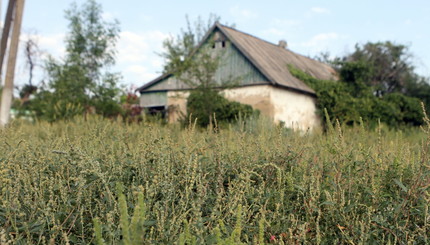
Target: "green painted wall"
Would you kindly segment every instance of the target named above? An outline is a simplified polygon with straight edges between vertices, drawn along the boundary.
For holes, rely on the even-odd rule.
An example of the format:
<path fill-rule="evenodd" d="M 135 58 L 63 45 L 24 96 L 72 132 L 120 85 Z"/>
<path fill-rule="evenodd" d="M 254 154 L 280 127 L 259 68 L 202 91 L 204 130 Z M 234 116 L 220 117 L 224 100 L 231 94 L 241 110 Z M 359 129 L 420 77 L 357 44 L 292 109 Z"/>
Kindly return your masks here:
<path fill-rule="evenodd" d="M 153 92 L 149 93 L 145 93 L 141 94 L 140 99 L 140 106 L 144 107 L 148 107 L 163 106 L 167 105 L 167 92 Z"/>
<path fill-rule="evenodd" d="M 216 43 L 215 48 L 209 47 L 209 43 L 204 44 L 202 48 L 221 55 L 221 59 L 220 64 L 214 78 L 217 84 L 220 85 L 239 86 L 256 84 L 269 83 L 262 73 L 246 59 L 234 45 L 230 41 L 226 40 L 223 48 L 221 43 Z M 190 89 L 190 86 L 180 81 L 173 76 L 169 77 L 147 89 L 146 91 L 169 90 Z M 211 41 L 215 34 L 213 34 L 207 39 Z"/>
<path fill-rule="evenodd" d="M 220 65 L 215 75 L 215 79 L 218 84 L 233 82 L 234 84 L 239 86 L 244 85 L 250 85 L 255 84 L 268 83 L 268 81 L 260 71 L 247 60 L 233 44 L 227 40 L 225 44 L 225 48 L 221 48 L 222 56 Z"/>
<path fill-rule="evenodd" d="M 167 90 L 171 90 L 186 89 L 190 89 L 190 87 L 186 84 L 177 79 L 173 76 L 170 76 L 168 77 L 154 85 L 144 91 L 148 91 Z"/>

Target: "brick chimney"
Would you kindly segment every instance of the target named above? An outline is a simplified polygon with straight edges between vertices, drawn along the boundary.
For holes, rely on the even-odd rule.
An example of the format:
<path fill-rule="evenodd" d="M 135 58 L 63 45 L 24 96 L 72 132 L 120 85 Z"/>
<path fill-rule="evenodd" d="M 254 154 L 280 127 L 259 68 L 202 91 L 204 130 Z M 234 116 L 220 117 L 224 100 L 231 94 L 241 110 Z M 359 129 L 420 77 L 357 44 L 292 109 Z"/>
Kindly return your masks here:
<path fill-rule="evenodd" d="M 284 40 L 280 40 L 278 44 L 279 47 L 286 49 L 287 47 L 287 42 Z"/>

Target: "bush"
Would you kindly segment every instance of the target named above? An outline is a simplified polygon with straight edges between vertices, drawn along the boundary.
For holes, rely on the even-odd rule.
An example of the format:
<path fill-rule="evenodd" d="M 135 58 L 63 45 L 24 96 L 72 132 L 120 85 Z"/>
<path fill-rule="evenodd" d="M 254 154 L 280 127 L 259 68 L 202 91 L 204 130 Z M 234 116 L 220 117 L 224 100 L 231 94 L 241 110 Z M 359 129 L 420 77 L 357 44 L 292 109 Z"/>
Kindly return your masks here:
<path fill-rule="evenodd" d="M 393 94 L 388 94 L 383 97 L 384 100 L 394 105 L 396 105 L 399 111 L 399 121 L 404 123 L 404 124 L 416 126 L 423 124 L 423 110 L 420 104 L 420 100 L 416 98 L 411 97 L 398 93 L 391 93 Z"/>
<path fill-rule="evenodd" d="M 418 126 L 423 124 L 423 114 L 419 99 L 411 97 L 398 93 L 393 93 L 375 96 L 371 87 L 367 86 L 364 81 L 368 75 L 368 67 L 361 63 L 355 63 L 345 64 L 340 72 L 341 80 L 337 81 L 319 80 L 292 66 L 289 67 L 291 73 L 299 79 L 315 90 L 317 97 L 317 107 L 322 117 L 322 111 L 326 110 L 330 118 L 339 120 L 341 124 L 352 125 L 357 124 L 363 121 L 368 125 L 373 126 L 377 125 L 378 120 L 388 126 L 396 128 L 406 125 Z"/>
<path fill-rule="evenodd" d="M 202 127 L 206 127 L 212 123 L 214 123 L 214 119 L 218 123 L 228 123 L 233 122 L 239 118 L 239 117 L 246 118 L 258 112 L 253 109 L 250 105 L 240 104 L 242 103 L 230 101 L 224 98 L 217 90 L 207 90 L 193 90 L 190 94 L 188 98 L 187 105 L 188 119 L 191 118 L 193 122 L 197 118 L 197 124 Z"/>

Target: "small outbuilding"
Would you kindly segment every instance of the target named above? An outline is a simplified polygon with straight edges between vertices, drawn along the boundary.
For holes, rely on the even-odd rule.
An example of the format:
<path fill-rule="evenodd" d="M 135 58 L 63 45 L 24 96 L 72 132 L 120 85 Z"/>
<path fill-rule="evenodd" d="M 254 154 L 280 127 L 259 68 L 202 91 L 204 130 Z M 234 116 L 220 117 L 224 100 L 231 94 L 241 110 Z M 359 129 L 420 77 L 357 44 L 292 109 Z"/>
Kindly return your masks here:
<path fill-rule="evenodd" d="M 291 65 L 307 73 L 316 78 L 325 80 L 336 79 L 336 72 L 330 66 L 293 52 L 288 49 L 286 41 L 281 41 L 277 44 L 270 43 L 254 36 L 220 24 L 216 22 L 209 30 L 199 47 L 211 43 L 213 49 L 222 49 L 221 63 L 215 74 L 215 80 L 220 83 L 232 78 L 238 78 L 235 86 L 225 89 L 221 92 L 227 99 L 250 105 L 254 108 L 260 110 L 261 114 L 268 116 L 276 123 L 283 122 L 286 127 L 303 130 L 309 130 L 320 126 L 321 122 L 316 112 L 316 92 L 290 73 L 288 66 Z M 186 103 L 191 87 L 177 78 L 172 74 L 164 74 L 137 89 L 140 93 L 140 106 L 146 108 L 151 112 L 163 112 L 169 122 L 176 122 L 181 116 L 186 114 Z"/>

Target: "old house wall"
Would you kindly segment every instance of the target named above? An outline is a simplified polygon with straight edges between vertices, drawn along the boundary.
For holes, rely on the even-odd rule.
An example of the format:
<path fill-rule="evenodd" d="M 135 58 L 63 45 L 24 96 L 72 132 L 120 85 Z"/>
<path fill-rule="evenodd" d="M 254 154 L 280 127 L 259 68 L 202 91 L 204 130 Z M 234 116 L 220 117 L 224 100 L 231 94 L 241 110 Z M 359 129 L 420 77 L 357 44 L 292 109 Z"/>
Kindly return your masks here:
<path fill-rule="evenodd" d="M 189 91 L 171 91 L 167 92 L 167 108 L 168 122 L 171 123 L 178 122 L 182 117 L 186 116 L 187 112 L 187 99 L 189 95 Z"/>
<path fill-rule="evenodd" d="M 251 105 L 254 109 L 258 109 L 264 115 L 273 119 L 275 123 L 283 122 L 286 127 L 305 131 L 319 128 L 321 124 L 319 117 L 316 113 L 316 101 L 313 97 L 288 90 L 267 85 L 262 85 L 258 86 L 253 86 L 243 87 L 226 90 L 223 93 L 227 99 L 245 104 Z"/>
<path fill-rule="evenodd" d="M 255 109 L 260 110 L 261 114 L 273 119 L 277 123 L 283 122 L 286 127 L 305 131 L 310 129 L 312 130 L 320 127 L 321 121 L 316 113 L 315 98 L 283 89 L 267 85 L 260 85 L 256 86 L 251 86 L 228 89 L 221 92 L 227 99 L 250 105 Z M 168 118 L 169 122 L 176 122 L 187 113 L 186 108 L 187 99 L 189 95 L 189 91 L 171 91 L 167 93 Z"/>
<path fill-rule="evenodd" d="M 256 86 L 252 86 L 242 87 L 224 90 L 222 93 L 227 99 L 245 104 L 251 105 L 254 109 L 258 109 L 264 115 L 273 118 L 275 111 L 275 107 L 270 98 L 271 94 L 271 86 L 267 85 L 260 85 Z"/>
<path fill-rule="evenodd" d="M 303 131 L 312 130 L 316 129 L 321 127 L 321 121 L 317 113 L 316 102 L 316 98 L 306 95 L 294 92 L 284 89 L 272 87 L 271 92 L 271 101 L 274 106 L 274 121 L 278 123 L 281 122 L 285 123 L 285 126 L 289 128 L 298 129 Z"/>
<path fill-rule="evenodd" d="M 232 101 L 236 101 L 245 104 L 251 105 L 252 107 L 261 111 L 261 113 L 273 119 L 274 115 L 275 108 L 270 99 L 270 93 L 271 91 L 270 86 L 265 85 L 256 86 L 242 87 L 230 89 L 222 91 L 223 96 Z M 182 117 L 187 114 L 186 106 L 187 100 L 189 93 L 188 91 L 168 91 L 167 94 L 167 98 L 168 122 L 176 122 Z"/>
<path fill-rule="evenodd" d="M 165 92 L 154 92 L 152 93 L 147 93 L 141 94 L 140 99 L 140 106 L 147 108 L 150 107 L 158 106 L 162 106 L 166 105 L 167 101 L 167 93 Z"/>

